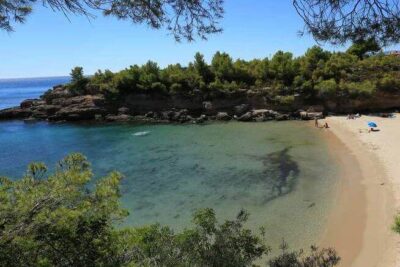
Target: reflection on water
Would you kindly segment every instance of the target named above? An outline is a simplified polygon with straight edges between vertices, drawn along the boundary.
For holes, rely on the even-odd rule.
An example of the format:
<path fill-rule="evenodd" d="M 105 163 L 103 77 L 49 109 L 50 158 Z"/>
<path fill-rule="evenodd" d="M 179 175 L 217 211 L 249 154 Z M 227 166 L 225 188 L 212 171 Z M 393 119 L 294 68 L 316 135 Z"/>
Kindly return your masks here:
<path fill-rule="evenodd" d="M 300 122 L 260 123 L 226 123 L 201 126 L 195 125 L 100 125 L 84 126 L 68 124 L 56 124 L 50 125 L 45 123 L 27 124 L 20 122 L 2 122 L 0 126 L 0 175 L 18 177 L 23 173 L 27 164 L 32 161 L 44 161 L 51 167 L 61 158 L 71 152 L 83 152 L 93 164 L 94 172 L 98 177 L 116 169 L 126 176 L 122 183 L 123 204 L 131 212 L 125 224 L 139 225 L 155 222 L 170 225 L 177 229 L 182 229 L 190 223 L 191 215 L 195 209 L 205 207 L 214 208 L 220 218 L 232 218 L 243 208 L 250 212 L 249 227 L 257 229 L 263 225 L 267 230 L 267 239 L 270 244 L 279 244 L 283 237 L 295 247 L 314 243 L 328 211 L 332 190 L 336 177 L 335 167 L 328 155 L 326 146 L 316 133 Z M 134 133 L 148 133 L 139 136 Z"/>

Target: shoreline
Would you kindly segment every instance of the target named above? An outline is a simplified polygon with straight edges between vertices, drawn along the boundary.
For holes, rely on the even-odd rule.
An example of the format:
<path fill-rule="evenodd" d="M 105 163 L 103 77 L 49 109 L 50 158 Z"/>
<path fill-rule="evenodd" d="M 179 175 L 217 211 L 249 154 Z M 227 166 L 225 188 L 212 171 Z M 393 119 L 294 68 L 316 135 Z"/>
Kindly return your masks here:
<path fill-rule="evenodd" d="M 358 121 L 348 120 L 344 117 L 329 117 L 325 120 L 330 126 L 329 131 L 323 130 L 334 158 L 340 166 L 340 179 L 336 187 L 335 197 L 331 213 L 328 217 L 327 227 L 322 236 L 321 247 L 334 247 L 342 259 L 340 266 L 365 267 L 371 266 L 396 267 L 398 262 L 398 255 L 396 251 L 399 237 L 390 230 L 396 210 L 395 199 L 399 199 L 400 195 L 393 188 L 393 179 L 390 175 L 388 163 L 382 158 L 382 153 L 376 153 L 380 144 L 373 140 L 364 140 L 362 134 L 368 134 L 367 138 L 386 140 L 386 135 L 394 135 L 388 131 L 378 136 L 374 136 L 375 133 L 360 133 L 359 129 L 370 120 L 379 121 L 377 125 L 384 125 L 381 120 L 394 120 L 364 116 Z M 387 148 L 396 151 L 396 146 Z"/>

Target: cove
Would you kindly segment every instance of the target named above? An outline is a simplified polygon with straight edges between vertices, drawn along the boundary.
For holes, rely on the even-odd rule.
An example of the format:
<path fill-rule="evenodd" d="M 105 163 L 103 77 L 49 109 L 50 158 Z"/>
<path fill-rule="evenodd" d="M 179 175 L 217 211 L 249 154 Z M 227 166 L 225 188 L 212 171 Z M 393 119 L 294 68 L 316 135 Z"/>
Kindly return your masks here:
<path fill-rule="evenodd" d="M 302 122 L 291 121 L 286 122 L 246 123 L 235 122 L 200 125 L 147 125 L 119 124 L 100 125 L 29 123 L 18 121 L 0 122 L 0 176 L 7 176 L 15 179 L 23 175 L 27 164 L 33 161 L 44 161 L 49 167 L 53 167 L 59 159 L 72 152 L 81 152 L 87 156 L 92 165 L 96 178 L 114 170 L 120 171 L 125 177 L 121 186 L 123 206 L 131 212 L 124 225 L 142 225 L 156 222 L 169 225 L 178 230 L 190 224 L 191 215 L 195 209 L 206 207 L 215 208 L 219 220 L 232 218 L 242 209 L 246 209 L 251 215 L 247 226 L 253 229 L 266 228 L 266 242 L 276 250 L 283 238 L 295 249 L 318 243 L 319 237 L 326 223 L 334 195 L 334 189 L 338 179 L 338 166 L 331 157 L 325 140 L 313 129 Z"/>

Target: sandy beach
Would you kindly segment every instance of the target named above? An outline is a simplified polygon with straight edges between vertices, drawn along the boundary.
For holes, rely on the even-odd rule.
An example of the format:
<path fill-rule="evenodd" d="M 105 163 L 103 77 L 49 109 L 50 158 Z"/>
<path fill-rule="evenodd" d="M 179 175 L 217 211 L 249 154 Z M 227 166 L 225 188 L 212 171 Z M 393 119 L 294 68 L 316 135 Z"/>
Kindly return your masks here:
<path fill-rule="evenodd" d="M 320 123 L 328 122 L 330 129 L 320 129 L 329 140 L 330 150 L 342 168 L 342 178 L 337 186 L 337 192 L 332 214 L 329 218 L 327 229 L 323 236 L 322 246 L 334 247 L 342 258 L 341 266 L 368 267 L 372 266 L 393 267 L 400 265 L 400 257 L 399 236 L 390 230 L 395 215 L 400 206 L 400 178 L 396 176 L 400 173 L 400 141 L 398 137 L 400 133 L 400 117 L 394 118 L 383 118 L 366 116 L 353 120 L 348 120 L 344 117 L 335 116 L 326 119 Z M 377 123 L 380 131 L 368 133 L 367 124 L 370 120 Z"/>

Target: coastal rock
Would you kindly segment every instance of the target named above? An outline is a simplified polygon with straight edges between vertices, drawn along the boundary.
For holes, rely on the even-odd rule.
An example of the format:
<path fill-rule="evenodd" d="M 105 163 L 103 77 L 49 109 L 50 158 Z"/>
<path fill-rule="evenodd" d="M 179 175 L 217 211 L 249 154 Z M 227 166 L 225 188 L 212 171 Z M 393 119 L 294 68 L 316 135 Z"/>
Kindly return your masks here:
<path fill-rule="evenodd" d="M 229 113 L 223 112 L 218 112 L 215 118 L 216 120 L 223 121 L 228 121 L 232 119 L 228 114 Z"/>
<path fill-rule="evenodd" d="M 68 98 L 72 96 L 68 89 L 63 86 L 58 86 L 60 87 L 56 87 L 51 90 L 47 91 L 41 98 L 47 102 L 45 103 L 51 104 L 54 99 L 63 98 Z"/>
<path fill-rule="evenodd" d="M 203 123 L 207 120 L 207 116 L 203 114 L 202 115 L 194 120 L 194 123 L 199 123 L 199 124 Z"/>
<path fill-rule="evenodd" d="M 53 100 L 53 108 L 57 103 L 62 107 L 54 113 L 56 114 L 49 116 L 49 120 L 65 120 L 69 121 L 80 120 L 90 120 L 95 119 L 96 115 L 100 114 L 101 115 L 105 114 L 106 110 L 102 105 L 104 104 L 104 97 L 99 95 L 95 95 L 93 96 L 89 95 L 80 96 L 72 97 L 67 99 L 63 99 L 63 101 L 59 101 L 61 99 L 54 99 L 58 101 Z"/>
<path fill-rule="evenodd" d="M 14 107 L 12 108 L 11 108 L 0 110 L 0 118 L 1 120 L 14 119 L 21 119 L 26 118 L 31 116 L 32 112 L 30 109 L 22 109 L 19 107 Z"/>
<path fill-rule="evenodd" d="M 77 96 L 64 99 L 56 99 L 52 101 L 53 106 L 54 105 L 60 105 L 64 107 L 69 106 L 79 105 L 84 106 L 102 106 L 105 104 L 105 100 L 103 95 L 83 95 L 81 96 Z"/>
<path fill-rule="evenodd" d="M 107 115 L 105 118 L 106 121 L 113 122 L 126 122 L 132 120 L 132 116 L 125 114 L 120 114 L 118 115 Z"/>
<path fill-rule="evenodd" d="M 290 118 L 288 114 L 279 114 L 281 115 L 277 115 L 275 118 L 275 120 L 280 121 L 289 120 Z"/>
<path fill-rule="evenodd" d="M 240 116 L 241 116 L 246 113 L 246 112 L 250 110 L 250 108 L 248 104 L 240 104 L 242 105 L 238 105 L 234 107 L 234 109 L 235 115 Z"/>
<path fill-rule="evenodd" d="M 207 115 L 210 115 L 215 114 L 214 106 L 213 106 L 212 102 L 208 101 L 206 101 L 202 103 L 203 107 L 204 110 Z"/>
<path fill-rule="evenodd" d="M 41 101 L 38 99 L 27 99 L 23 101 L 20 104 L 20 108 L 23 109 L 30 108 L 36 105 L 40 104 Z"/>
<path fill-rule="evenodd" d="M 61 106 L 51 105 L 43 104 L 45 105 L 42 105 L 35 107 L 32 108 L 32 112 L 34 117 L 39 117 L 35 115 L 37 114 L 44 114 L 48 116 L 50 116 L 54 115 L 57 111 L 61 109 Z"/>
<path fill-rule="evenodd" d="M 23 120 L 25 123 L 31 123 L 39 121 L 38 120 L 38 119 L 33 117 L 29 117 Z"/>
<path fill-rule="evenodd" d="M 313 112 L 301 111 L 300 114 L 300 118 L 303 120 L 307 120 L 320 119 L 324 118 L 323 113 L 321 112 Z"/>
<path fill-rule="evenodd" d="M 246 113 L 239 117 L 238 116 L 238 121 L 241 121 L 245 122 L 252 121 L 253 117 L 252 112 L 246 112 Z"/>
<path fill-rule="evenodd" d="M 128 114 L 129 112 L 129 108 L 125 107 L 122 107 L 118 109 L 118 114 Z"/>
<path fill-rule="evenodd" d="M 152 111 L 148 112 L 144 115 L 146 118 L 156 118 L 157 117 L 157 113 L 156 113 Z"/>

